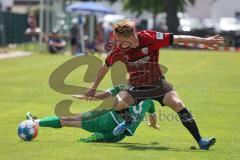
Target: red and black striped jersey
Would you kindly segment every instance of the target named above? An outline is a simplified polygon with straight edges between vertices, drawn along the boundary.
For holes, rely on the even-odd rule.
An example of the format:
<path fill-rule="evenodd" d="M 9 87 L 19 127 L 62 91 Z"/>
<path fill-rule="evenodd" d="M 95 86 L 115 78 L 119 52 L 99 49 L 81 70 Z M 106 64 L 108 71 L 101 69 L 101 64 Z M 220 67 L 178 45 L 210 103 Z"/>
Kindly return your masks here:
<path fill-rule="evenodd" d="M 143 31 L 138 32 L 137 35 L 139 39 L 139 46 L 136 48 L 132 48 L 125 50 L 121 49 L 119 46 L 115 45 L 111 50 L 105 61 L 105 64 L 110 67 L 111 66 L 116 62 L 119 61 L 123 62 L 126 66 L 128 72 L 130 76 L 129 80 L 129 84 L 134 85 L 132 86 L 155 84 L 162 76 L 161 70 L 160 69 L 160 65 L 158 64 L 159 56 L 159 49 L 166 46 L 171 45 L 173 42 L 173 34 L 167 33 L 162 33 L 160 32 L 143 30 Z"/>

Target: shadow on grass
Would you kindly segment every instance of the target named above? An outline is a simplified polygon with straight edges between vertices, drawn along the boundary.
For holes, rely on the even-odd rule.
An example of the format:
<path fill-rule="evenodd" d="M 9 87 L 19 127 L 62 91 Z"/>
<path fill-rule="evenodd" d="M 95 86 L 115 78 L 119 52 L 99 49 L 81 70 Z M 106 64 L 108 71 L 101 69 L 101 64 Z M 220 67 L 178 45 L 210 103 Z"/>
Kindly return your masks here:
<path fill-rule="evenodd" d="M 160 146 L 158 142 L 153 142 L 149 144 L 137 143 L 129 143 L 123 142 L 120 142 L 116 143 L 98 143 L 99 145 L 107 147 L 117 147 L 126 148 L 128 150 L 135 150 L 142 151 L 151 150 L 162 151 L 166 151 L 183 152 L 202 152 L 201 150 L 197 150 L 193 149 L 195 150 L 188 148 L 184 149 L 176 148 L 171 148 L 163 146 Z"/>
<path fill-rule="evenodd" d="M 200 152 L 204 153 L 205 151 L 199 149 L 181 148 L 171 148 L 159 145 L 159 142 L 152 142 L 148 144 L 140 143 L 130 143 L 126 142 L 110 143 L 105 143 L 93 142 L 91 143 L 77 142 L 77 144 L 90 144 L 88 145 L 94 144 L 94 146 L 104 147 L 119 148 L 124 148 L 128 150 L 137 151 L 145 151 L 149 150 L 162 151 L 179 152 Z M 38 143 L 62 143 L 62 140 L 61 142 L 57 141 L 25 141 L 19 140 L 19 142 L 23 142 L 27 143 L 31 142 Z M 72 141 L 66 141 L 67 143 L 72 144 Z"/>

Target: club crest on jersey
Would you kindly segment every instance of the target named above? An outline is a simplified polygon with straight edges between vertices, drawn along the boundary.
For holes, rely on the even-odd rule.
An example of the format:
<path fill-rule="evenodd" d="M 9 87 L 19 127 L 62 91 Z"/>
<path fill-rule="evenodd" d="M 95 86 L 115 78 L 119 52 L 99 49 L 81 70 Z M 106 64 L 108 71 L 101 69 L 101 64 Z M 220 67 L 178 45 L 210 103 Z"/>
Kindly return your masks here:
<path fill-rule="evenodd" d="M 156 32 L 156 39 L 161 39 L 159 40 L 163 39 L 163 33 L 159 32 Z"/>
<path fill-rule="evenodd" d="M 149 48 L 145 47 L 141 49 L 142 53 L 146 55 L 148 54 L 148 49 Z"/>

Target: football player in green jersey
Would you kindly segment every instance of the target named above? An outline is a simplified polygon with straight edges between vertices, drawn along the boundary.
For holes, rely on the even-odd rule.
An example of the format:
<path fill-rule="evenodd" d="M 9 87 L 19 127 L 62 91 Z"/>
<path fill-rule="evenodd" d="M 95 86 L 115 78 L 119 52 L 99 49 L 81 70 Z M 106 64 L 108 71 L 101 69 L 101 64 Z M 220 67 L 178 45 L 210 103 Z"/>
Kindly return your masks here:
<path fill-rule="evenodd" d="M 76 127 L 81 128 L 94 134 L 85 139 L 81 139 L 78 141 L 87 142 L 116 142 L 120 141 L 126 137 L 124 136 L 132 136 L 139 125 L 144 118 L 147 112 L 149 113 L 149 126 L 159 130 L 159 126 L 157 124 L 157 120 L 153 101 L 150 99 L 146 100 L 142 101 L 136 106 L 132 106 L 129 108 L 129 112 L 134 122 L 129 126 L 125 132 L 117 136 L 113 136 L 112 130 L 120 123 L 124 121 L 123 117 L 116 113 L 116 111 L 112 109 L 110 110 L 104 109 L 106 110 L 98 110 L 81 113 L 75 116 L 67 117 L 61 117 L 55 116 L 47 117 L 40 119 L 34 119 L 28 111 L 27 115 L 27 119 L 32 120 L 40 127 L 44 127 L 61 128 L 66 126 L 71 127 Z M 126 86 L 117 86 L 107 90 L 107 91 L 96 94 L 93 98 L 98 99 L 102 99 L 106 98 L 110 96 L 115 96 Z M 81 99 L 86 98 L 81 95 L 74 95 L 74 97 Z"/>

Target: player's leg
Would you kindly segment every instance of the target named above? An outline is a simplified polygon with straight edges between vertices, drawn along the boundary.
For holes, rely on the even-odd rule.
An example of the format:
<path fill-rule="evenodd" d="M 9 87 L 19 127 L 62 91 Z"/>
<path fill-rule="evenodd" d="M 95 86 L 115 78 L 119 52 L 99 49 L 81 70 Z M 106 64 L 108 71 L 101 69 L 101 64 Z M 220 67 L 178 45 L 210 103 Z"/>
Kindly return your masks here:
<path fill-rule="evenodd" d="M 163 103 L 171 108 L 176 112 L 177 112 L 183 125 L 186 127 L 193 136 L 197 142 L 199 142 L 201 138 L 198 128 L 191 114 L 187 109 L 179 97 L 176 91 L 170 91 L 164 96 Z"/>
<path fill-rule="evenodd" d="M 113 131 L 113 134 L 116 136 L 121 134 L 127 129 L 128 125 L 130 125 L 132 121 L 132 119 L 130 115 L 128 107 L 131 105 L 132 105 L 136 102 L 135 101 L 131 95 L 126 91 L 121 91 L 116 97 L 113 105 L 115 110 L 116 110 L 118 114 L 122 116 L 124 118 L 124 122 L 120 123 Z"/>
<path fill-rule="evenodd" d="M 130 94 L 126 91 L 121 91 L 116 97 L 113 104 L 114 109 L 124 118 L 125 122 L 130 124 L 132 120 L 129 112 L 129 106 L 134 104 L 135 102 L 135 101 L 131 95 L 132 94 Z"/>
<path fill-rule="evenodd" d="M 123 134 L 116 136 L 112 135 L 112 130 L 116 127 L 116 123 L 113 118 L 109 111 L 90 111 L 88 112 L 84 112 L 84 113 L 69 117 L 61 117 L 53 116 L 45 117 L 40 119 L 36 119 L 32 116 L 30 112 L 27 113 L 27 119 L 28 119 L 35 122 L 38 126 L 43 127 L 59 128 L 66 127 L 74 127 L 81 128 L 85 130 L 93 133 L 92 135 L 85 139 L 81 139 L 78 141 L 87 142 L 117 142 L 122 140 L 126 136 Z"/>
<path fill-rule="evenodd" d="M 83 113 L 82 116 L 81 124 L 81 128 L 89 132 L 93 133 L 92 135 L 85 139 L 82 138 L 78 141 L 85 142 L 117 142 L 121 140 L 125 137 L 125 134 L 117 135 L 119 136 L 114 136 L 112 133 L 113 129 L 117 126 L 117 124 L 113 118 L 114 116 L 112 112 L 108 110 L 94 110 L 96 111 L 91 111 Z"/>
<path fill-rule="evenodd" d="M 119 92 L 114 101 L 113 106 L 116 111 L 120 111 L 129 107 L 129 106 L 134 104 L 135 102 L 132 96 L 126 91 L 123 91 Z"/>
<path fill-rule="evenodd" d="M 99 111 L 90 111 L 78 114 L 79 115 L 71 116 L 62 116 L 60 117 L 56 116 L 52 116 L 46 117 L 39 119 L 34 118 L 29 111 L 26 116 L 28 120 L 29 119 L 32 120 L 38 125 L 41 127 L 61 128 L 62 127 L 73 127 L 82 128 L 90 132 L 99 132 L 100 129 L 104 128 L 105 124 L 109 123 L 111 127 L 113 123 L 115 125 L 116 125 L 114 121 L 113 121 L 109 111 L 107 110 L 103 110 Z M 111 124 L 110 120 L 111 118 L 112 122 Z M 110 129 L 112 130 L 115 126 L 114 127 Z"/>
<path fill-rule="evenodd" d="M 62 127 L 73 127 L 80 128 L 82 127 L 81 123 L 82 125 L 82 114 L 79 114 L 74 116 L 68 117 L 60 117 L 60 123 Z"/>
<path fill-rule="evenodd" d="M 170 91 L 165 95 L 163 99 L 163 103 L 171 108 L 176 112 L 177 112 L 183 125 L 185 126 L 197 142 L 199 145 L 201 149 L 207 149 L 212 145 L 215 143 L 215 138 L 212 138 L 207 140 L 202 138 L 200 134 L 196 123 L 192 115 L 187 109 L 182 101 L 179 97 L 176 91 Z"/>
<path fill-rule="evenodd" d="M 110 121 L 112 120 L 113 124 L 115 124 L 113 121 L 111 116 L 109 113 L 111 112 L 108 110 L 96 110 L 94 111 L 90 111 L 82 113 L 79 114 L 74 116 L 68 117 L 60 117 L 60 123 L 63 128 L 65 126 L 70 127 L 74 127 L 81 128 L 90 132 L 99 132 L 99 130 L 107 126 L 105 125 L 108 124 L 111 126 L 112 123 Z"/>
<path fill-rule="evenodd" d="M 171 91 L 167 93 L 166 93 L 163 99 L 163 103 L 171 108 L 176 112 L 178 112 L 185 108 L 185 106 L 181 99 L 180 98 L 176 91 Z"/>
<path fill-rule="evenodd" d="M 27 119 L 33 120 L 38 126 L 43 127 L 60 128 L 67 126 L 70 127 L 76 127 L 81 128 L 81 120 L 82 114 L 79 114 L 75 116 L 67 117 L 50 116 L 39 119 L 35 119 L 31 114 L 29 111 L 26 115 Z"/>
<path fill-rule="evenodd" d="M 162 94 L 162 89 L 163 87 L 157 85 L 162 85 L 162 83 L 164 82 L 160 81 L 161 84 L 154 85 L 136 86 L 131 88 L 126 91 L 121 91 L 117 97 L 117 100 L 114 105 L 119 114 L 122 114 L 125 121 L 121 123 L 114 129 L 113 134 L 116 135 L 120 134 L 124 132 L 128 126 L 130 126 L 132 121 L 132 117 L 131 117 L 128 109 L 123 109 L 125 108 L 135 104 L 135 105 L 142 100 L 149 99 L 156 97 L 157 97 Z M 119 108 L 124 110 L 119 111 Z M 164 92 L 166 90 L 165 88 Z"/>

